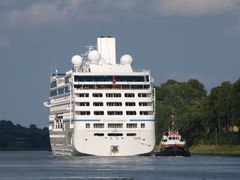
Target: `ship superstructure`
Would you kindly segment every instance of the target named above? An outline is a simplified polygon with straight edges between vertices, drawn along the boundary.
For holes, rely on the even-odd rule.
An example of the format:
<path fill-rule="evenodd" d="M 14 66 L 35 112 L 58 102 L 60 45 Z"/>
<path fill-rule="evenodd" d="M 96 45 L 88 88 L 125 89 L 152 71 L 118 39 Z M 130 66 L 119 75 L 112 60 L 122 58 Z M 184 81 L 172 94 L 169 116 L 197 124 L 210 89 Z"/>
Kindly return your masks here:
<path fill-rule="evenodd" d="M 132 66 L 133 58 L 129 55 L 123 55 L 120 60 L 119 64 L 116 63 L 116 39 L 112 37 L 99 37 L 97 40 L 97 47 L 90 46 L 88 51 L 82 55 L 76 55 L 72 57 L 73 69 L 63 74 L 55 73 L 50 77 L 50 102 L 44 104 L 50 108 L 49 123 L 50 140 L 53 154 L 58 155 L 86 155 L 109 156 L 122 156 L 141 155 L 150 153 L 153 149 L 155 144 L 155 99 L 153 83 L 153 79 L 149 70 L 143 70 L 133 71 Z"/>

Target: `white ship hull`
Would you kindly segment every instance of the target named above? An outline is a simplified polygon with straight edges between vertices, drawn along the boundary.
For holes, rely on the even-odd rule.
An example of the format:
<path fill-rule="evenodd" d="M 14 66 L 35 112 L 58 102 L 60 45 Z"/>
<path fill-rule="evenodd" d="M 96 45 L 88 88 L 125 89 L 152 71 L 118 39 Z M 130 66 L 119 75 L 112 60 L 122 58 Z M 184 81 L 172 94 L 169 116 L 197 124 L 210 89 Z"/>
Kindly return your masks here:
<path fill-rule="evenodd" d="M 53 154 L 56 155 L 84 155 L 107 156 L 126 156 L 143 155 L 151 153 L 153 149 L 155 144 L 155 140 L 154 121 L 150 121 L 152 122 L 148 122 L 148 128 L 142 130 L 136 131 L 138 130 L 130 131 L 124 128 L 120 131 L 116 129 L 114 130 L 107 130 L 109 129 L 99 131 L 93 130 L 95 129 L 89 130 L 85 130 L 83 127 L 85 123 L 78 122 L 74 122 L 74 127 L 73 134 L 70 130 L 60 131 L 54 131 L 54 135 L 52 130 L 50 133 L 51 143 Z M 102 133 L 106 135 L 110 133 L 119 133 L 123 136 L 93 136 L 97 133 Z M 133 137 L 131 136 L 126 136 L 127 133 L 134 133 L 138 135 Z"/>

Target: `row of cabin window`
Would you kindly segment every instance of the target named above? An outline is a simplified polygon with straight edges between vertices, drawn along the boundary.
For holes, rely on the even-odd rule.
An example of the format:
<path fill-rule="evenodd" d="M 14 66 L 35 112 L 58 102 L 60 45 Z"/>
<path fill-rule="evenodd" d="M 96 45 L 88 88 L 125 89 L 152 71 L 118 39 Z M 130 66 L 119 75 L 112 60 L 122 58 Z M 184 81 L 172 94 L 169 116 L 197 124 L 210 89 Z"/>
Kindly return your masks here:
<path fill-rule="evenodd" d="M 123 115 L 123 111 L 107 111 L 107 115 Z M 76 115 L 90 115 L 90 111 L 76 111 Z M 140 115 L 153 115 L 153 112 L 151 111 L 140 111 Z M 126 111 L 126 115 L 135 115 L 137 114 L 136 111 Z M 94 115 L 104 115 L 104 111 L 94 111 Z"/>
<path fill-rule="evenodd" d="M 77 82 L 109 82 L 113 81 L 128 82 L 149 82 L 149 76 L 130 76 L 118 75 L 112 76 L 114 75 L 97 76 L 86 76 L 80 75 L 82 76 L 74 76 L 74 81 Z"/>
<path fill-rule="evenodd" d="M 107 136 L 111 136 L 112 138 L 112 136 L 116 137 L 123 136 L 123 133 L 108 133 Z M 137 134 L 135 133 L 126 133 L 126 136 L 137 136 Z M 104 133 L 94 133 L 94 136 L 104 136 Z"/>
<path fill-rule="evenodd" d="M 50 91 L 50 96 L 53 97 L 51 96 L 61 95 L 67 93 L 69 93 L 70 92 L 68 87 L 64 87 L 60 88 L 53 90 Z M 121 97 L 121 93 L 106 93 L 106 97 Z M 144 93 L 138 93 L 138 97 L 150 97 L 151 95 L 152 94 Z M 87 93 L 80 93 L 76 95 L 79 97 L 89 97 L 89 94 Z M 101 93 L 94 93 L 93 92 L 92 97 L 103 97 L 103 94 Z M 125 93 L 125 97 L 135 97 L 135 94 L 133 93 Z"/>
<path fill-rule="evenodd" d="M 106 93 L 106 97 L 121 97 L 121 93 Z M 138 93 L 138 97 L 150 97 L 151 95 L 152 94 L 146 93 Z M 89 97 L 89 94 L 87 93 L 80 93 L 75 95 L 79 96 L 77 97 Z M 93 92 L 92 97 L 103 97 L 103 94 L 101 93 L 94 93 Z M 135 94 L 133 93 L 125 93 L 125 97 L 135 97 Z"/>
<path fill-rule="evenodd" d="M 108 123 L 107 126 L 109 128 L 123 128 L 123 124 L 121 123 Z M 138 126 L 138 124 L 136 123 L 127 123 L 126 126 L 126 128 L 137 128 Z M 104 123 L 94 123 L 93 126 L 93 128 L 104 128 Z M 86 126 L 84 127 L 89 128 L 91 127 L 90 124 L 91 123 L 86 123 Z M 140 126 L 141 128 L 145 128 L 145 123 L 141 123 Z"/>
<path fill-rule="evenodd" d="M 109 106 L 122 106 L 122 102 L 107 102 L 106 105 Z M 75 104 L 78 106 L 90 106 L 90 103 L 88 102 L 79 102 Z M 139 102 L 139 106 L 151 106 L 152 103 L 148 102 Z M 125 106 L 136 106 L 136 103 L 134 102 L 125 102 Z M 93 102 L 93 106 L 103 106 L 103 102 Z"/>
<path fill-rule="evenodd" d="M 81 84 L 83 85 L 74 85 L 74 88 L 81 90 L 84 89 L 149 89 L 150 87 L 150 85 L 87 85 Z"/>

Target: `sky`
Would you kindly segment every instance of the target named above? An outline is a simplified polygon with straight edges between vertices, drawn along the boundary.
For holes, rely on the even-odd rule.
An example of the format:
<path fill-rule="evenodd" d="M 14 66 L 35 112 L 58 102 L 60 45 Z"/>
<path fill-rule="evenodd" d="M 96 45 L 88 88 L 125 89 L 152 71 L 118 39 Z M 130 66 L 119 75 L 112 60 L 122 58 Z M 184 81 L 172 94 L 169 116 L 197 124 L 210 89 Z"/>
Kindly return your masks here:
<path fill-rule="evenodd" d="M 48 100 L 49 90 L 49 78 L 51 69 L 57 68 L 59 72 L 65 72 L 72 68 L 70 60 L 73 55 L 85 52 L 85 46 L 96 44 L 96 38 L 100 36 L 114 36 L 117 40 L 117 60 L 124 54 L 129 54 L 134 58 L 133 68 L 138 69 L 151 69 L 156 86 L 171 78 L 179 81 L 186 81 L 193 78 L 202 82 L 208 91 L 226 81 L 234 82 L 240 78 L 240 0 L 36 0 L 32 1 L 26 0 L 0 0 L 0 79 L 1 83 L 0 90 L 0 119 L 11 120 L 24 126 L 35 124 L 39 127 L 47 126 L 49 110 L 43 106 L 43 102 Z"/>

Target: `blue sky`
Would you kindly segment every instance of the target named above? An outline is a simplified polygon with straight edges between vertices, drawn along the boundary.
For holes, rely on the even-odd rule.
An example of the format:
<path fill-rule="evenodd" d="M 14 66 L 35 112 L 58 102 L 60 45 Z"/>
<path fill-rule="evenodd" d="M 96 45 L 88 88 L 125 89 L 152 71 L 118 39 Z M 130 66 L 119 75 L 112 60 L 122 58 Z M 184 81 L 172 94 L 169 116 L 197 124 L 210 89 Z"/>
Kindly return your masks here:
<path fill-rule="evenodd" d="M 7 119 L 26 126 L 32 123 L 40 127 L 47 126 L 48 116 L 48 110 L 42 106 L 42 102 L 48 99 L 49 78 L 51 66 L 56 66 L 60 72 L 65 72 L 71 68 L 70 60 L 73 55 L 83 53 L 86 45 L 95 44 L 97 36 L 110 35 L 117 37 L 117 60 L 122 54 L 129 53 L 134 57 L 134 68 L 140 68 L 151 69 L 156 84 L 164 83 L 168 78 L 184 81 L 193 78 L 200 80 L 208 90 L 226 80 L 233 82 L 240 78 L 240 0 L 120 0 L 37 0 L 33 1 L 23 0 L 0 0 L 0 74 L 1 85 L 0 98 L 0 119 Z"/>

